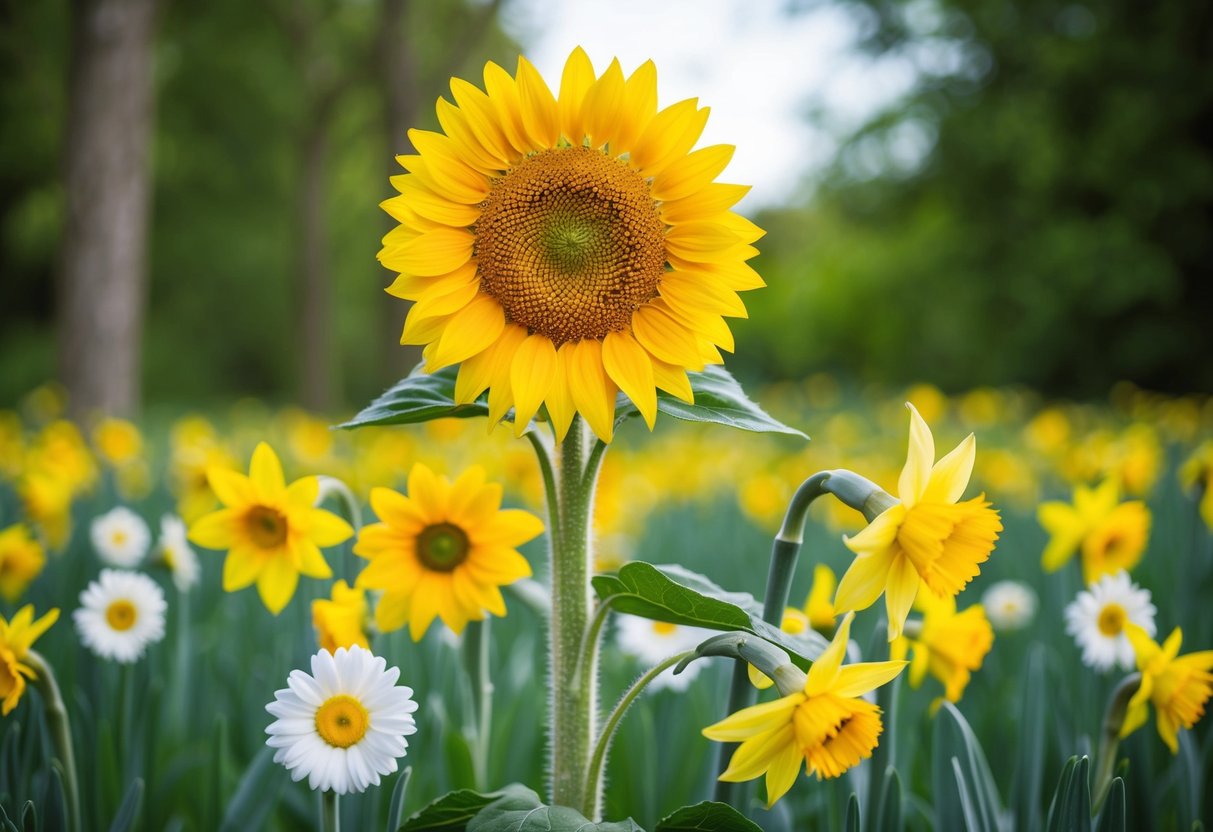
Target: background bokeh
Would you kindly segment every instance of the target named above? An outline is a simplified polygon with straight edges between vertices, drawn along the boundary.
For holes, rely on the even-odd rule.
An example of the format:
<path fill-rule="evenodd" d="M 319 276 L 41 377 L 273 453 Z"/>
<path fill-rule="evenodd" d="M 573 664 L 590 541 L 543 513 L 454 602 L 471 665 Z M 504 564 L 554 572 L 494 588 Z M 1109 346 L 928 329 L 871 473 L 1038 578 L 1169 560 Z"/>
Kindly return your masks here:
<path fill-rule="evenodd" d="M 712 137 L 740 145 L 736 167 L 760 186 L 740 208 L 768 230 L 757 265 L 770 287 L 745 297 L 752 317 L 735 325 L 739 349 L 729 366 L 748 382 L 767 382 L 825 370 L 864 382 L 930 382 L 948 391 L 1015 382 L 1065 397 L 1103 397 L 1118 379 L 1169 392 L 1213 390 L 1213 242 L 1213 6 L 1196 0 L 1135 4 L 1110 0 L 848 0 L 758 4 L 594 4 L 577 12 L 542 0 L 407 2 L 364 0 L 249 3 L 218 0 L 207 4 L 163 3 L 153 34 L 154 132 L 149 159 L 152 191 L 140 403 L 200 406 L 246 395 L 333 411 L 357 406 L 406 371 L 414 357 L 395 344 L 405 309 L 380 291 L 391 278 L 373 259 L 389 221 L 376 204 L 390 194 L 391 155 L 408 149 L 404 126 L 436 127 L 432 105 L 453 73 L 473 74 L 487 57 L 511 67 L 519 51 L 534 51 L 549 76 L 571 47 L 583 41 L 596 63 L 652 46 L 664 92 L 699 94 L 725 131 L 731 116 L 759 131 Z M 75 137 L 67 116 L 73 7 L 64 0 L 0 4 L 0 402 L 9 404 L 58 372 L 56 302 L 65 226 L 64 158 Z M 733 101 L 750 97 L 771 120 L 744 114 Z M 744 77 L 753 95 L 718 83 Z"/>

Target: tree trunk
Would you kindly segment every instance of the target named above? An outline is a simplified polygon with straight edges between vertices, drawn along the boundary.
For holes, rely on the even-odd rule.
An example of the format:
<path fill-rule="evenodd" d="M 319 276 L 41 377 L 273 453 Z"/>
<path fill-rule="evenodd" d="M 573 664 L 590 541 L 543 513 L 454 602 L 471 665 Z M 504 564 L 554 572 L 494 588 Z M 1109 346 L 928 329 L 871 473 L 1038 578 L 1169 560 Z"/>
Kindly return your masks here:
<path fill-rule="evenodd" d="M 149 148 L 154 109 L 152 63 L 156 0 L 76 0 L 72 3 L 73 29 L 65 144 L 66 211 L 58 298 L 59 358 L 61 377 L 69 392 L 71 412 L 77 417 L 99 412 L 130 414 L 138 408 L 140 393 L 141 343 L 146 287 L 150 178 Z"/>
<path fill-rule="evenodd" d="M 320 107 L 306 127 L 301 157 L 300 225 L 302 261 L 299 265 L 301 282 L 300 309 L 301 404 L 313 412 L 329 412 L 334 404 L 334 325 L 327 216 L 327 191 L 326 184 L 329 143 L 327 107 Z"/>

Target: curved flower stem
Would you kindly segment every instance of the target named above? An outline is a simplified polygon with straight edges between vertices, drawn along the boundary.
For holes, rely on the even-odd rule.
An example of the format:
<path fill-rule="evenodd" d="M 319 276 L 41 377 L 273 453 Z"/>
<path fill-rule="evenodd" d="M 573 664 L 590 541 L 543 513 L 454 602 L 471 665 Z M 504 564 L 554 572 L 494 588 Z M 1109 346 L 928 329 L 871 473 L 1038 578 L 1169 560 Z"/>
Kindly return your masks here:
<path fill-rule="evenodd" d="M 559 546 L 558 540 L 560 529 L 560 505 L 557 490 L 557 482 L 553 462 L 551 445 L 542 434 L 535 430 L 528 430 L 524 435 L 531 444 L 535 452 L 539 466 L 544 486 L 545 502 L 548 509 L 548 534 L 553 547 Z"/>
<path fill-rule="evenodd" d="M 696 657 L 696 651 L 692 650 L 675 655 L 658 664 L 640 677 L 625 693 L 608 718 L 594 748 L 587 770 L 583 793 L 587 796 L 582 813 L 592 820 L 599 815 L 599 798 L 606 755 L 617 727 L 632 704 L 644 689 L 649 684 L 667 669 L 686 659 Z"/>
<path fill-rule="evenodd" d="M 321 793 L 321 832 L 340 832 L 339 796 L 329 789 Z"/>
<path fill-rule="evenodd" d="M 362 525 L 361 508 L 358 500 L 345 482 L 334 477 L 328 476 L 319 476 L 319 482 L 320 486 L 317 501 L 317 506 L 329 497 L 334 497 L 340 502 L 351 525 L 356 533 L 360 530 Z"/>
<path fill-rule="evenodd" d="M 63 777 L 68 807 L 68 829 L 72 832 L 79 832 L 81 820 L 79 802 L 79 794 L 70 723 L 61 693 L 51 667 L 37 651 L 29 650 L 23 659 L 35 673 L 33 683 L 43 698 L 48 726 L 50 730 L 56 756 L 62 765 Z"/>
<path fill-rule="evenodd" d="M 1110 697 L 1103 724 L 1092 791 L 1092 810 L 1093 814 L 1098 812 L 1107 796 L 1113 778 L 1120 735 L 1130 700 L 1140 687 L 1142 678 L 1140 673 L 1133 673 L 1121 681 Z"/>
<path fill-rule="evenodd" d="M 481 621 L 470 621 L 464 633 L 461 649 L 464 667 L 468 677 L 475 716 L 475 739 L 473 745 L 473 766 L 477 785 L 488 791 L 488 767 L 489 741 L 491 730 L 493 685 L 489 669 L 490 627 L 491 617 Z"/>
<path fill-rule="evenodd" d="M 586 665 L 591 661 L 598 645 L 602 629 L 609 615 L 611 605 L 620 595 L 612 595 L 599 602 L 596 608 L 592 619 L 583 639 L 578 662 L 574 674 L 574 684 L 579 685 Z"/>

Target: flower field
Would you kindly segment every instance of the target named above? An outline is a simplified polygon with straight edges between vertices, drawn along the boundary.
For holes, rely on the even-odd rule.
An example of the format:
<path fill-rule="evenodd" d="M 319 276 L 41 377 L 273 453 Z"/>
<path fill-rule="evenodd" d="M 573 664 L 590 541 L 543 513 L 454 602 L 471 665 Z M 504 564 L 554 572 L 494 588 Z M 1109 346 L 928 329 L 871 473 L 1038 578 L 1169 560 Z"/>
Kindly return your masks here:
<path fill-rule="evenodd" d="M 61 828 L 70 812 L 56 722 L 37 674 L 53 669 L 69 724 L 83 829 L 307 829 L 322 821 L 320 793 L 275 760 L 274 723 L 292 670 L 322 676 L 311 657 L 324 646 L 351 675 L 374 655 L 400 674 L 380 684 L 400 692 L 381 703 L 408 744 L 380 755 L 380 774 L 354 774 L 339 803 L 341 822 L 351 829 L 463 829 L 454 809 L 441 822 L 422 808 L 455 789 L 476 812 L 473 796 L 519 783 L 545 796 L 550 692 L 545 659 L 549 603 L 543 477 L 527 444 L 471 418 L 341 432 L 331 419 L 248 401 L 206 415 L 161 413 L 138 425 L 107 419 L 83 434 L 61 418 L 62 393 L 45 386 L 0 419 L 0 576 L 5 715 L 0 723 L 0 805 L 15 828 Z M 857 766 L 816 762 L 824 780 L 793 771 L 768 810 L 772 774 L 758 761 L 727 798 L 765 830 L 844 827 L 918 829 L 1090 829 L 1092 800 L 1099 829 L 1188 829 L 1210 817 L 1213 735 L 1203 715 L 1211 689 L 1213 558 L 1213 404 L 1203 398 L 1161 398 L 1123 385 L 1102 405 L 1044 402 L 1021 390 L 983 389 L 950 398 L 927 386 L 903 390 L 851 389 L 823 374 L 756 394 L 771 415 L 813 436 L 811 441 L 665 418 L 652 436 L 635 420 L 625 423 L 604 456 L 592 523 L 597 572 L 624 577 L 631 562 L 677 565 L 683 584 L 764 595 L 771 544 L 797 487 L 814 472 L 850 469 L 895 495 L 907 453 L 908 399 L 934 438 L 936 459 L 974 433 L 977 452 L 965 500 L 984 494 L 1002 525 L 988 559 L 950 607 L 923 590 L 891 645 L 885 600 L 836 618 L 834 587 L 863 555 L 864 515 L 834 499 L 811 508 L 782 626 L 789 637 L 820 630 L 819 647 L 849 625 L 834 661 L 887 663 L 889 669 L 849 700 L 873 718 L 879 738 Z M 733 659 L 707 657 L 655 678 L 621 717 L 605 758 L 604 818 L 653 829 L 680 807 L 714 798 L 720 740 L 744 738 L 727 730 Z M 281 460 L 283 488 L 311 488 L 298 503 L 322 558 L 293 584 L 224 575 L 239 542 L 199 531 L 261 477 L 275 478 L 269 455 Z M 474 539 L 521 553 L 512 570 L 442 571 L 452 586 L 384 604 L 385 534 L 418 512 L 457 531 L 510 518 L 496 533 Z M 603 718 L 641 673 L 719 633 L 615 612 L 604 618 L 599 677 Z M 317 713 L 315 730 L 338 740 L 359 726 L 358 710 Z M 1116 696 L 1127 735 L 1109 752 L 1103 723 Z M 28 648 L 29 606 L 59 616 Z M 1142 697 L 1122 684 L 1137 670 L 1154 685 Z M 755 671 L 759 701 L 777 703 L 781 695 Z M 113 599 L 127 599 L 140 628 L 123 624 Z M 262 522 L 262 542 L 278 533 Z"/>

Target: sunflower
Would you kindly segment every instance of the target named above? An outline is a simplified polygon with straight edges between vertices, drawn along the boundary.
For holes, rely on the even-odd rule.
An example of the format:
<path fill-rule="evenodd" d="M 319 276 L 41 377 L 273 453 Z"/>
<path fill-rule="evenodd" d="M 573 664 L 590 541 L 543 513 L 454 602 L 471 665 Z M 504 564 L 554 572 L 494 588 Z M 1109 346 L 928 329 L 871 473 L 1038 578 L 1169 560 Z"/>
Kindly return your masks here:
<path fill-rule="evenodd" d="M 565 65 L 558 94 L 554 94 L 530 63 L 520 56 L 514 76 L 491 61 L 484 70 L 484 91 L 462 79 L 451 79 L 452 103 L 440 98 L 436 109 L 442 132 L 409 131 L 415 154 L 397 157 L 407 173 L 391 178 L 400 194 L 381 205 L 400 225 L 385 236 L 379 260 L 400 275 L 387 292 L 415 303 L 407 317 L 400 343 L 422 345 L 427 372 L 461 363 L 454 397 L 460 403 L 474 402 L 487 388 L 490 424 L 496 424 L 513 406 L 518 434 L 544 404 L 559 439 L 579 412 L 603 441 L 611 440 L 617 390 L 627 394 L 652 429 L 659 389 L 690 402 L 693 398 L 687 373 L 722 361 L 719 350 L 732 351 L 733 339 L 725 319 L 747 314 L 736 292 L 762 287 L 764 282 L 748 264 L 763 230 L 731 211 L 749 187 L 714 182 L 734 154 L 732 145 L 716 145 L 694 150 L 710 111 L 691 98 L 657 110 L 656 69 L 650 60 L 626 78 L 617 59 L 598 77 L 583 49 L 575 49 Z"/>
<path fill-rule="evenodd" d="M 487 482 L 484 470 L 476 465 L 467 470 L 452 483 L 418 462 L 410 471 L 407 496 L 383 487 L 371 491 L 371 506 L 382 522 L 362 528 L 353 552 L 371 561 L 357 578 L 356 586 L 384 591 L 375 612 L 376 624 L 383 633 L 398 629 L 407 623 L 413 640 L 420 640 L 436 616 L 452 630 L 460 634 L 469 620 L 483 620 L 488 612 L 502 617 L 507 612 L 499 587 L 531 575 L 530 565 L 515 548 L 541 534 L 544 526 L 538 518 L 524 510 L 499 510 L 502 486 Z"/>
<path fill-rule="evenodd" d="M 319 493 L 319 479 L 312 475 L 286 485 L 280 461 L 270 446 L 262 441 L 253 452 L 249 476 L 217 466 L 207 469 L 208 484 L 225 507 L 200 518 L 190 526 L 189 541 L 207 548 L 229 550 L 224 566 L 223 587 L 229 593 L 256 583 L 262 601 L 273 614 L 278 614 L 293 597 L 300 573 L 315 578 L 329 578 L 333 574 L 319 548 L 339 545 L 354 534 L 347 521 L 315 506 Z"/>

